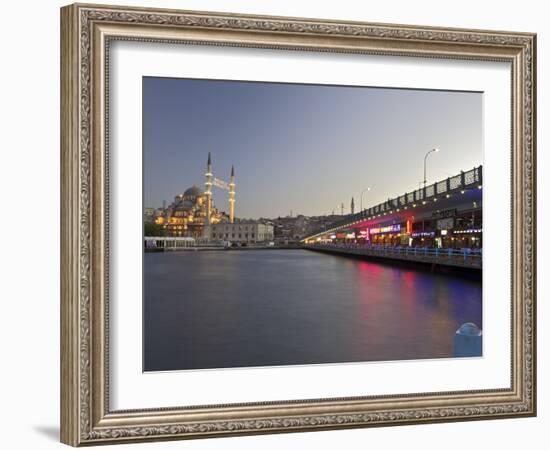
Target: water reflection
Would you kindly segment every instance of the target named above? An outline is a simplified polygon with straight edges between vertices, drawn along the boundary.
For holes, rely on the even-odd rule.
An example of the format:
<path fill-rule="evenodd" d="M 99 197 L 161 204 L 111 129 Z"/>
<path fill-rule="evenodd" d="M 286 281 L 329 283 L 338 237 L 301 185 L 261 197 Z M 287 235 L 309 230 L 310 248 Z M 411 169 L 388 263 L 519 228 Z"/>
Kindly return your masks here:
<path fill-rule="evenodd" d="M 252 250 L 248 251 L 150 253 L 144 254 L 144 352 L 145 370 L 163 370 L 326 363 L 452 357 L 454 332 L 463 322 L 474 322 L 481 326 L 481 285 L 478 281 L 300 250 Z"/>

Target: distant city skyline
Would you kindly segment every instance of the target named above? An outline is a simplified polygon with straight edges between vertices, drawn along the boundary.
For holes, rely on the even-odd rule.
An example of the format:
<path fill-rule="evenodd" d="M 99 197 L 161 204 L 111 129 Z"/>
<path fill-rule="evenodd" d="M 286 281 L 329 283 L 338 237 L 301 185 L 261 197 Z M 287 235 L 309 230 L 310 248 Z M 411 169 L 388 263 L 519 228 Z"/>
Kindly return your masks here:
<path fill-rule="evenodd" d="M 227 182 L 233 165 L 236 177 L 236 218 L 251 218 L 285 216 L 291 213 L 309 215 L 339 214 L 342 202 L 346 214 L 350 212 L 350 203 L 353 196 L 357 213 L 361 205 L 361 192 L 370 187 L 363 195 L 363 208 L 369 207 L 418 188 L 423 178 L 423 165 L 425 153 L 436 146 L 441 151 L 429 156 L 427 168 L 428 184 L 482 164 L 483 128 L 483 93 L 255 82 L 143 77 L 144 207 L 161 207 L 165 199 L 167 204 L 194 184 L 204 190 L 204 177 L 208 152 L 212 154 L 213 174 Z M 214 188 L 214 205 L 225 211 L 229 211 L 228 192 Z"/>

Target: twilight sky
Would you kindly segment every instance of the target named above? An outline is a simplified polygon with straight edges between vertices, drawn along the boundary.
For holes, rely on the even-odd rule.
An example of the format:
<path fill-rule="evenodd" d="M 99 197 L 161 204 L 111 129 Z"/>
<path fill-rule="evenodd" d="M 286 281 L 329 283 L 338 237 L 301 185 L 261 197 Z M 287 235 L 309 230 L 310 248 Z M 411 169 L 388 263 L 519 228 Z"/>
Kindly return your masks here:
<path fill-rule="evenodd" d="M 277 217 L 292 214 L 318 215 L 341 211 L 336 206 L 344 203 L 344 213 L 349 213 L 351 197 L 355 197 L 356 213 L 360 206 L 360 193 L 364 188 L 371 187 L 363 196 L 363 207 L 368 207 L 418 188 L 423 178 L 423 156 L 434 146 L 441 150 L 428 156 L 427 174 L 428 184 L 482 164 L 482 93 L 476 93 L 272 83 L 179 79 L 144 77 L 143 82 L 144 201 L 145 207 L 160 207 L 164 199 L 169 204 L 175 196 L 194 184 L 204 189 L 204 176 L 208 151 L 212 152 L 213 172 L 216 177 L 228 181 L 232 163 L 236 173 L 236 218 Z M 214 205 L 223 210 L 228 211 L 227 191 L 214 188 Z"/>

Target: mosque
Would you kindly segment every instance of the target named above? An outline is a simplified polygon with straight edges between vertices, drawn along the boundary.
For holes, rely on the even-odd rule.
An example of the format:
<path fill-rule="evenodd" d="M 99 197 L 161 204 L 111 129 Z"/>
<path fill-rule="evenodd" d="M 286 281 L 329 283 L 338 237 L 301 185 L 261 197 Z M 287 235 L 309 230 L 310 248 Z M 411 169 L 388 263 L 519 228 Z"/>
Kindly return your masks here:
<path fill-rule="evenodd" d="M 222 222 L 234 223 L 235 199 L 235 175 L 233 166 L 231 172 L 230 183 L 226 184 L 222 181 L 215 178 L 213 174 L 211 156 L 209 152 L 207 164 L 205 187 L 204 191 L 195 185 L 185 190 L 183 194 L 176 195 L 173 202 L 164 210 L 164 214 L 156 218 L 156 223 L 164 226 L 167 236 L 174 237 L 188 237 L 199 238 L 208 237 L 209 226 Z M 212 199 L 212 189 L 214 185 L 229 190 L 229 215 L 214 206 Z"/>

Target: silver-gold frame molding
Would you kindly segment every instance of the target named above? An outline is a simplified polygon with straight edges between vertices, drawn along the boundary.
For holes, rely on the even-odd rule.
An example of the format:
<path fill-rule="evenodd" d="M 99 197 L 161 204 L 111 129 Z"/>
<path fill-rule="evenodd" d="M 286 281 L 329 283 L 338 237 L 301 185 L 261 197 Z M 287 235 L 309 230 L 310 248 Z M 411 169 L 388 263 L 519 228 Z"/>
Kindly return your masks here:
<path fill-rule="evenodd" d="M 528 33 L 457 29 L 320 20 L 75 4 L 61 8 L 61 441 L 74 446 L 141 441 L 319 430 L 342 428 L 529 416 L 536 414 L 535 259 L 535 179 L 535 71 L 536 35 Z M 512 209 L 511 384 L 509 389 L 307 400 L 244 404 L 123 411 L 112 411 L 109 406 L 108 383 L 108 146 L 108 67 L 109 45 L 114 40 L 129 40 L 312 51 L 415 56 L 419 57 L 506 61 L 511 63 L 512 154 Z"/>

